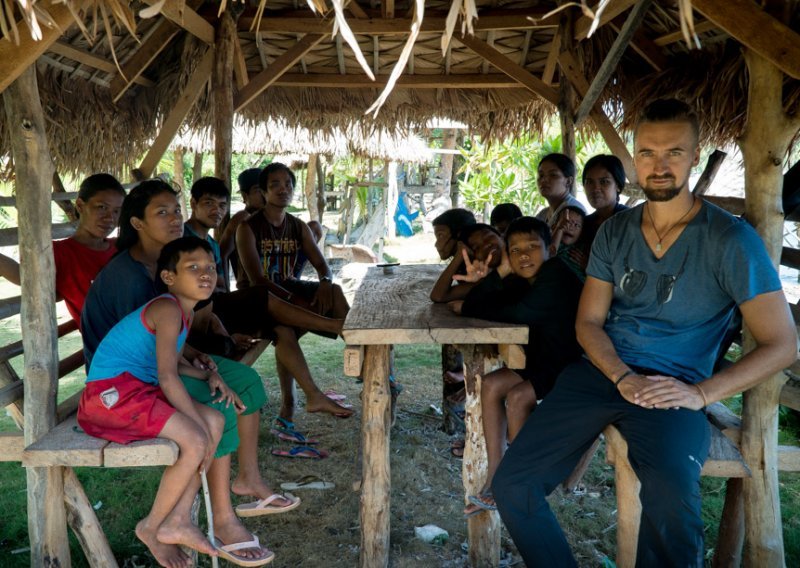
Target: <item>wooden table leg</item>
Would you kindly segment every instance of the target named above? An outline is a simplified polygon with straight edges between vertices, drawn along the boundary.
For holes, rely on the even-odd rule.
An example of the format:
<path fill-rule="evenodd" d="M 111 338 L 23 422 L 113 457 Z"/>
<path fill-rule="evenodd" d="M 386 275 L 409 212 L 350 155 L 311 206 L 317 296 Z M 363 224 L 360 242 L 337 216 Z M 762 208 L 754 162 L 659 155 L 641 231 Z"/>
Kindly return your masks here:
<path fill-rule="evenodd" d="M 498 363 L 496 352 L 491 346 L 471 345 L 458 346 L 464 356 L 466 396 L 465 408 L 466 412 L 465 419 L 466 432 L 462 474 L 466 497 L 478 494 L 485 483 L 488 466 L 480 400 L 481 381 L 483 376 L 497 367 Z M 470 565 L 474 567 L 495 567 L 499 565 L 500 557 L 500 521 L 498 512 L 486 512 L 470 517 L 467 521 Z"/>
<path fill-rule="evenodd" d="M 363 459 L 360 512 L 361 530 L 361 543 L 360 566 L 364 568 L 388 567 L 390 526 L 390 402 L 389 369 L 389 354 L 390 346 L 385 345 L 366 346 L 363 369 L 362 418 L 362 437 Z"/>

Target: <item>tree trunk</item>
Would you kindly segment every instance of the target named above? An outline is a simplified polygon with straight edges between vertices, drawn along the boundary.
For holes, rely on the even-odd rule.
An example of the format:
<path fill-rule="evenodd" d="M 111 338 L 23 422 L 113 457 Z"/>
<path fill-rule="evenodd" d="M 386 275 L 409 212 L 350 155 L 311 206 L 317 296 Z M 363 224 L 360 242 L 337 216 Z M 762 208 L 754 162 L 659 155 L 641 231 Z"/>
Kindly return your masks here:
<path fill-rule="evenodd" d="M 54 168 L 49 151 L 34 65 L 27 69 L 4 92 L 4 104 L 15 169 L 21 267 L 21 323 L 24 352 L 24 433 L 26 446 L 32 444 L 55 426 L 58 379 L 57 329 L 55 310 L 55 269 L 52 252 L 50 194 Z M 29 537 L 31 545 L 31 566 L 70 566 L 69 544 L 67 540 L 62 468 L 32 468 L 26 468 L 28 493 L 27 506 Z"/>
<path fill-rule="evenodd" d="M 441 155 L 441 159 L 438 178 L 442 180 L 442 184 L 436 188 L 435 198 L 438 198 L 445 195 L 449 196 L 451 193 L 451 182 L 453 173 L 454 157 L 453 153 L 446 153 Z M 445 150 L 454 150 L 456 146 L 456 131 L 453 129 L 443 130 L 443 137 L 442 148 Z"/>
<path fill-rule="evenodd" d="M 229 6 L 221 16 L 216 30 L 215 45 L 215 57 L 212 76 L 212 92 L 214 111 L 215 167 L 215 176 L 222 180 L 230 189 L 231 185 L 231 170 L 232 136 L 234 110 L 233 97 L 233 64 L 235 47 L 237 13 L 233 14 L 233 6 Z"/>
<path fill-rule="evenodd" d="M 745 58 L 749 73 L 747 121 L 744 134 L 739 142 L 743 157 L 745 172 L 746 217 L 762 237 L 776 267 L 780 259 L 783 231 L 782 192 L 782 162 L 799 122 L 789 118 L 783 110 L 782 90 L 783 76 L 780 70 L 752 51 L 746 49 Z M 744 479 L 745 535 L 744 564 L 748 566 L 784 566 L 784 556 L 777 465 L 778 402 L 781 388 L 786 379 L 783 373 L 779 373 L 744 393 L 742 420 L 742 453 L 745 461 L 752 471 L 752 477 Z M 746 354 L 755 347 L 751 334 L 745 330 L 743 347 Z"/>
<path fill-rule="evenodd" d="M 574 117 L 575 101 L 575 91 L 567 77 L 560 70 L 559 89 L 559 101 L 558 108 L 561 126 L 562 152 L 575 162 L 576 147 Z M 570 8 L 562 11 L 559 22 L 562 51 L 572 51 L 574 34 L 574 13 Z M 575 192 L 574 182 L 571 192 Z"/>
<path fill-rule="evenodd" d="M 315 180 L 316 165 L 318 160 L 318 154 L 313 153 L 309 155 L 304 191 L 309 214 L 309 219 L 321 222 L 321 216 L 318 205 L 315 189 L 316 185 Z"/>
<path fill-rule="evenodd" d="M 203 152 L 196 152 L 194 155 L 194 159 L 192 173 L 193 173 L 192 178 L 193 183 L 200 179 L 202 176 L 203 156 Z"/>

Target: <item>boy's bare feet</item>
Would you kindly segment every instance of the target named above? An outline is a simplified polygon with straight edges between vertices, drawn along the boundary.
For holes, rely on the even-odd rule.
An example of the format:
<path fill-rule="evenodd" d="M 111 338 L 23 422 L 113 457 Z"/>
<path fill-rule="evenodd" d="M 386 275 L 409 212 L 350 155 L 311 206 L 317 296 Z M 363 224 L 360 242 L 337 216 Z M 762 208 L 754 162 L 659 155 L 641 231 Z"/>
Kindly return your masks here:
<path fill-rule="evenodd" d="M 160 543 L 185 546 L 207 555 L 216 556 L 217 554 L 216 548 L 211 544 L 197 526 L 190 522 L 168 517 L 163 524 L 158 528 L 156 536 Z"/>
<path fill-rule="evenodd" d="M 146 518 L 136 524 L 135 533 L 141 542 L 143 542 L 160 566 L 167 568 L 190 568 L 192 565 L 192 560 L 175 544 L 169 544 L 158 541 L 156 534 L 157 531 L 148 526 Z"/>
<path fill-rule="evenodd" d="M 321 392 L 310 397 L 307 397 L 306 411 L 310 413 L 325 412 L 340 418 L 347 418 L 351 416 L 354 411 L 341 405 L 327 397 Z"/>

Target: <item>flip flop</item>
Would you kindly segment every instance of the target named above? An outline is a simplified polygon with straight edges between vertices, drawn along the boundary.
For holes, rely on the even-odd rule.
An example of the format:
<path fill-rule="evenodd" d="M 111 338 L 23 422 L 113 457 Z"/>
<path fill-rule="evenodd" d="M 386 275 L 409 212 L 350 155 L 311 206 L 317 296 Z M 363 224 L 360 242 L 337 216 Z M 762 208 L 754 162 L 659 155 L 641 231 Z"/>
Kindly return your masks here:
<path fill-rule="evenodd" d="M 485 493 L 477 495 L 472 495 L 468 497 L 468 501 L 472 504 L 478 507 L 483 510 L 490 511 L 496 511 L 497 509 L 494 499 L 491 493 Z"/>
<path fill-rule="evenodd" d="M 281 440 L 300 445 L 314 445 L 319 443 L 318 440 L 313 439 L 309 439 L 303 434 L 295 429 L 293 422 L 287 420 L 277 415 L 270 432 Z"/>
<path fill-rule="evenodd" d="M 219 556 L 236 565 L 247 567 L 263 566 L 273 561 L 275 557 L 275 553 L 265 548 L 261 549 L 267 553 L 265 557 L 253 559 L 245 558 L 235 554 L 236 550 L 241 550 L 257 548 L 261 548 L 258 537 L 252 534 L 253 540 L 249 541 L 225 545 L 222 541 L 215 537 L 213 544 L 218 552 Z"/>
<path fill-rule="evenodd" d="M 486 510 L 472 503 L 467 507 L 474 507 L 470 510 L 465 509 L 464 513 L 464 517 L 467 519 L 482 513 Z"/>
<path fill-rule="evenodd" d="M 296 446 L 288 450 L 276 449 L 272 449 L 271 454 L 280 457 L 309 459 L 318 460 L 326 458 L 330 455 L 326 450 L 322 450 L 307 446 Z"/>
<path fill-rule="evenodd" d="M 301 501 L 300 499 L 292 496 L 286 496 L 276 493 L 274 493 L 266 498 L 252 502 L 236 506 L 235 513 L 241 517 L 251 517 L 282 513 L 290 511 L 298 507 Z M 271 505 L 274 501 L 282 498 L 287 500 L 291 503 L 285 506 Z"/>
<path fill-rule="evenodd" d="M 336 392 L 336 391 L 329 389 L 330 390 L 326 390 L 323 394 L 330 399 L 339 402 L 337 401 L 342 401 L 346 399 L 346 395 L 341 394 Z"/>
<path fill-rule="evenodd" d="M 450 451 L 451 455 L 457 458 L 463 458 L 465 447 L 465 439 L 456 439 L 451 442 L 450 447 Z"/>
<path fill-rule="evenodd" d="M 302 477 L 294 482 L 286 482 L 281 484 L 281 488 L 288 491 L 292 491 L 300 489 L 316 489 L 325 490 L 335 488 L 335 483 L 324 481 L 319 477 L 312 475 L 308 475 L 303 477 Z"/>

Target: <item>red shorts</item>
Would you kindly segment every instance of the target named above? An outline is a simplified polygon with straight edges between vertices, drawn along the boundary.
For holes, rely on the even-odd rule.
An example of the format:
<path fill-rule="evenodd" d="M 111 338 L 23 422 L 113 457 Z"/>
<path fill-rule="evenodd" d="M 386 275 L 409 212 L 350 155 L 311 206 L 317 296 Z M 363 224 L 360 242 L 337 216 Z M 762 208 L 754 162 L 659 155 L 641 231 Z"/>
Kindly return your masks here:
<path fill-rule="evenodd" d="M 143 382 L 127 372 L 113 378 L 87 382 L 78 408 L 77 419 L 80 426 L 87 434 L 122 444 L 158 437 L 167 421 L 177 411 L 168 401 L 159 386 Z"/>

